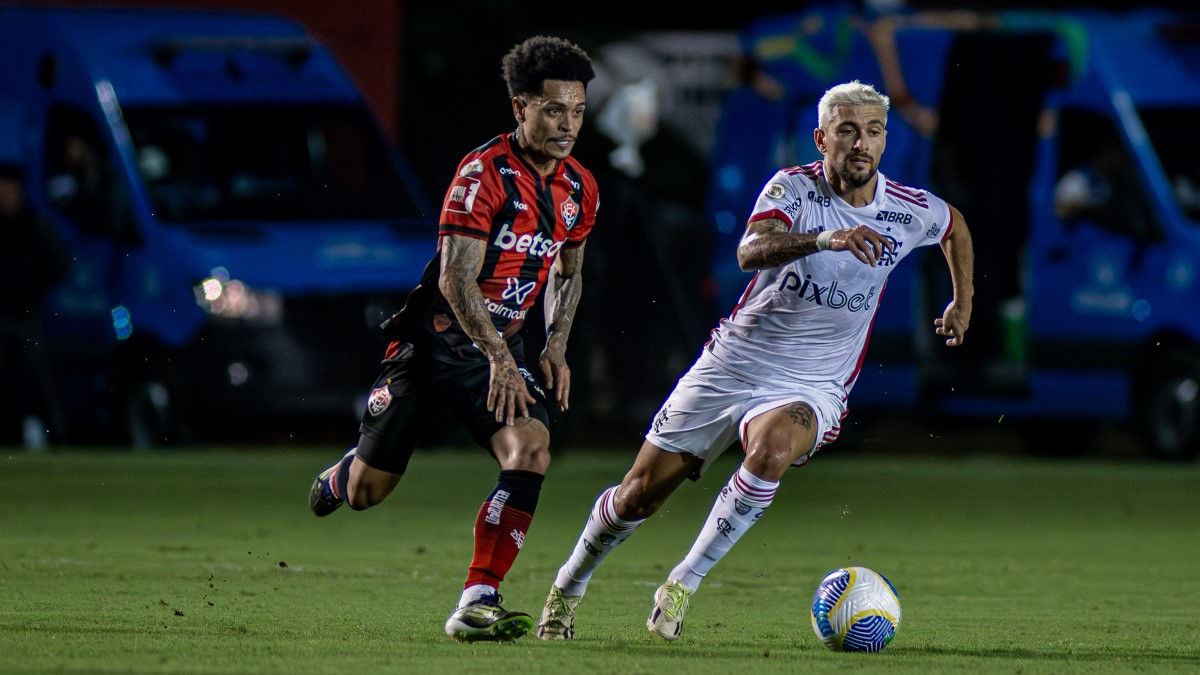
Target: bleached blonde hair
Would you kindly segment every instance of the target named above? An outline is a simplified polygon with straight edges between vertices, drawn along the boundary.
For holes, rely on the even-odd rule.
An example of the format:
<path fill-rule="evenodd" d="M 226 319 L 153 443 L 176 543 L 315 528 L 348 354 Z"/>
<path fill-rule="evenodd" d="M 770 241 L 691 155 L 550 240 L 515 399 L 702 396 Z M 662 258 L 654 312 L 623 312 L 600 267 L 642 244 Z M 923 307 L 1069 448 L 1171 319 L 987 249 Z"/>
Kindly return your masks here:
<path fill-rule="evenodd" d="M 869 105 L 881 105 L 885 114 L 883 120 L 885 127 L 887 122 L 887 114 L 890 107 L 890 98 L 876 90 L 872 85 L 861 83 L 858 79 L 836 85 L 827 90 L 818 103 L 818 126 L 823 129 L 832 115 L 835 107 L 839 105 L 850 105 L 854 106 Z"/>

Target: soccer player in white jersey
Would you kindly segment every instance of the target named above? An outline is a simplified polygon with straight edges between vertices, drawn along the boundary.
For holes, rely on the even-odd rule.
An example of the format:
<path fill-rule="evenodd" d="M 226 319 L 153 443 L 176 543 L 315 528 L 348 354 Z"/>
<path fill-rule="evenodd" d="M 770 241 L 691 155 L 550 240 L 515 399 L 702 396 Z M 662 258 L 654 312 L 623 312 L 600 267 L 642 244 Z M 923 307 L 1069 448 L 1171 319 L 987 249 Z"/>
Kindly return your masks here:
<path fill-rule="evenodd" d="M 595 570 L 610 552 L 661 506 L 686 478 L 695 479 L 734 442 L 740 442 L 745 458 L 718 496 L 691 549 L 657 590 L 646 628 L 665 639 L 678 640 L 689 601 L 709 571 L 767 510 L 787 469 L 805 464 L 819 448 L 837 439 L 849 395 L 863 361 L 871 326 L 889 271 L 918 246 L 940 244 L 953 282 L 953 297 L 933 325 L 951 348 L 961 345 L 971 318 L 973 259 L 971 238 L 961 212 L 929 192 L 898 184 L 877 171 L 885 145 L 889 99 L 869 85 L 854 81 L 831 87 L 820 100 L 814 140 L 823 160 L 780 170 L 763 186 L 736 253 L 742 270 L 757 270 L 734 310 L 720 324 L 654 418 L 638 456 L 620 484 L 604 490 L 595 503 L 572 552 L 557 574 L 539 622 L 540 639 L 566 639 L 574 636 L 574 613 Z"/>

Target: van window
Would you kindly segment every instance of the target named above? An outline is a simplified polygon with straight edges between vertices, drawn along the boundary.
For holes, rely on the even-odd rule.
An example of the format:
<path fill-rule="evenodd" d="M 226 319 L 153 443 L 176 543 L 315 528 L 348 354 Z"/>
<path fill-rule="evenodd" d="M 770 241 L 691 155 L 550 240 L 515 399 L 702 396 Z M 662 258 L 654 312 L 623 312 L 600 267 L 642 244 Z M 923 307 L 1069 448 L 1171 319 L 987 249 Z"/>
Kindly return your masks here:
<path fill-rule="evenodd" d="M 396 169 L 385 142 L 364 110 L 349 107 L 243 105 L 199 108 L 131 108 L 123 113 L 136 148 L 138 163 L 157 216 L 166 222 L 185 223 L 244 221 L 282 221 L 419 218 L 420 213 Z"/>
<path fill-rule="evenodd" d="M 1071 227 L 1080 224 L 1091 224 L 1111 232 L 1128 235 L 1141 239 L 1153 238 L 1155 232 L 1148 201 L 1131 156 L 1121 139 L 1112 120 L 1096 113 L 1080 109 L 1066 108 L 1061 112 L 1057 178 L 1055 193 L 1055 213 Z"/>
<path fill-rule="evenodd" d="M 1186 216 L 1193 221 L 1200 221 L 1200 137 L 1192 129 L 1200 115 L 1200 107 L 1175 107 L 1142 109 L 1139 112 L 1151 142 L 1169 180 L 1175 197 Z"/>
<path fill-rule="evenodd" d="M 115 179 L 109 149 L 94 118 L 79 108 L 63 104 L 56 104 L 48 108 L 45 141 L 45 167 L 44 184 L 49 206 L 84 233 L 120 237 L 131 225 L 131 221 Z"/>

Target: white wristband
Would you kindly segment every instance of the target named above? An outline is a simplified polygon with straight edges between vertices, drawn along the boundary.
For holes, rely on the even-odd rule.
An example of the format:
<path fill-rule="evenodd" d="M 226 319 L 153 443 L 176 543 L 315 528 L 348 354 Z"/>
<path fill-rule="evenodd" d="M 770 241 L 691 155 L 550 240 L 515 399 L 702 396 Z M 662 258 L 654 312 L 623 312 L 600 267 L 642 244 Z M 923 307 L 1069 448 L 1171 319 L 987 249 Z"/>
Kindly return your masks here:
<path fill-rule="evenodd" d="M 819 251 L 824 251 L 830 249 L 830 242 L 833 232 L 832 230 L 825 230 L 818 234 L 816 241 L 816 245 Z"/>

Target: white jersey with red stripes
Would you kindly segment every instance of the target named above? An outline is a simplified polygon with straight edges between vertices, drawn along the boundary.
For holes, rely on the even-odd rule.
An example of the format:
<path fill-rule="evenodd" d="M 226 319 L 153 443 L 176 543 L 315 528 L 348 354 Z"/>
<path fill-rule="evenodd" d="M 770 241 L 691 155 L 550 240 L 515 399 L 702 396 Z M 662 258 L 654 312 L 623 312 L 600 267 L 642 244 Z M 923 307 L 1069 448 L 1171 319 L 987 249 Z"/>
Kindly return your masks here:
<path fill-rule="evenodd" d="M 918 247 L 941 242 L 953 227 L 950 209 L 944 200 L 926 191 L 901 185 L 879 174 L 874 198 L 868 206 L 852 207 L 832 191 L 821 162 L 779 170 L 762 189 L 748 222 L 774 218 L 783 221 L 793 233 L 813 233 L 869 225 L 895 245 L 872 268 L 846 251 L 823 251 L 756 273 L 731 314 L 720 322 L 706 347 L 721 369 L 748 382 L 778 388 L 796 385 L 821 389 L 845 401 L 862 365 L 874 316 L 881 301 L 887 277 L 898 263 Z"/>

